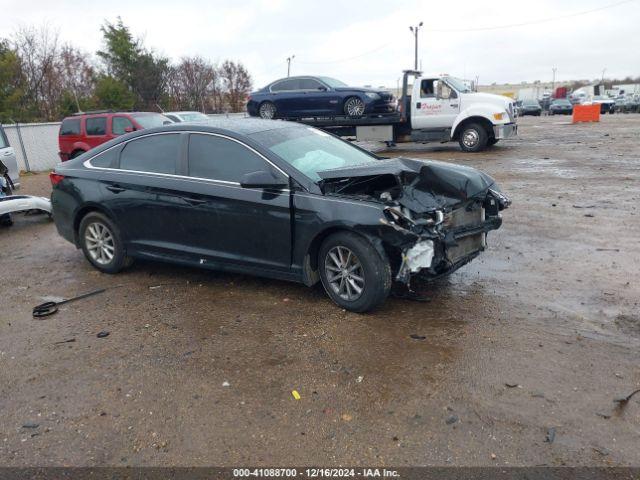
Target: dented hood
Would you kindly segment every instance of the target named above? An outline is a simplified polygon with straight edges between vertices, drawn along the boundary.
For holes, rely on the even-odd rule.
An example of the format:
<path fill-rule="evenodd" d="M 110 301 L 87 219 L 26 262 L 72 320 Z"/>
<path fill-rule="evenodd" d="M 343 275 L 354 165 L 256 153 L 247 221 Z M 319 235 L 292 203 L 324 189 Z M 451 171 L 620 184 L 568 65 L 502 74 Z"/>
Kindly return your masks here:
<path fill-rule="evenodd" d="M 490 187 L 498 191 L 494 179 L 488 175 L 473 168 L 438 161 L 397 158 L 358 166 L 335 169 L 318 172 L 322 180 L 321 187 L 336 184 L 349 184 L 366 185 L 368 179 L 375 181 L 384 176 L 393 176 L 396 181 L 395 185 L 401 189 L 396 201 L 410 210 L 420 213 L 449 207 L 474 198 L 484 199 Z M 353 188 L 345 188 L 345 193 L 359 193 Z"/>

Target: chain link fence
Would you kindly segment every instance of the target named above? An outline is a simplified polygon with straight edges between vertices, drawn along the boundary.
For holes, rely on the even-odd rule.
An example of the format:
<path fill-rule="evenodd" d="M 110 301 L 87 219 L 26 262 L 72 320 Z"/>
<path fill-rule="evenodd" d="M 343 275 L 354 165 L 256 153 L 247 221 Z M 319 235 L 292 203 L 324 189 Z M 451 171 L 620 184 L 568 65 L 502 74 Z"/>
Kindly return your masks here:
<path fill-rule="evenodd" d="M 53 169 L 60 160 L 58 153 L 59 149 L 58 144 L 58 134 L 60 122 L 53 122 L 51 123 L 11 124 L 2 124 L 10 144 L 14 148 L 18 164 L 19 169 L 25 171 L 45 171 Z"/>

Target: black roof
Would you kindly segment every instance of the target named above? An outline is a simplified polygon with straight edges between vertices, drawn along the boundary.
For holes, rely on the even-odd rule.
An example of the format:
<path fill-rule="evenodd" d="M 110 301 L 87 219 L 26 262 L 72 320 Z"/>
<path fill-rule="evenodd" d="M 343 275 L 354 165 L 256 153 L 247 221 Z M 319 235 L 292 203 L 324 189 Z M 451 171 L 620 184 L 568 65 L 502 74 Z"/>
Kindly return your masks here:
<path fill-rule="evenodd" d="M 269 120 L 247 117 L 230 117 L 221 116 L 217 117 L 210 117 L 209 121 L 204 121 L 195 123 L 181 122 L 146 130 L 142 130 L 139 132 L 146 132 L 169 131 L 173 130 L 180 131 L 188 130 L 195 131 L 208 131 L 221 133 L 221 131 L 243 135 L 250 135 L 255 133 L 264 131 L 288 128 L 305 127 L 304 125 L 293 122 L 281 120 Z"/>

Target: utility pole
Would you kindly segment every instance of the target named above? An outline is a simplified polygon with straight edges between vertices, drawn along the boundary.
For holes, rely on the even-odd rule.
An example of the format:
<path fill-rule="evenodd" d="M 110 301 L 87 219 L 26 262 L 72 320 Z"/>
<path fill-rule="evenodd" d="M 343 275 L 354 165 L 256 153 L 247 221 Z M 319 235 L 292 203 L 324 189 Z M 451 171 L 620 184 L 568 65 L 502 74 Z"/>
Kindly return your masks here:
<path fill-rule="evenodd" d="M 558 68 L 554 67 L 552 69 L 553 74 L 552 81 L 552 95 L 555 90 L 555 85 L 556 73 L 557 69 Z"/>
<path fill-rule="evenodd" d="M 604 82 L 604 77 L 606 70 L 606 69 L 605 67 L 602 71 L 602 75 L 601 82 Z"/>
<path fill-rule="evenodd" d="M 290 68 L 291 62 L 295 57 L 295 55 L 290 55 L 292 56 L 287 57 L 286 62 L 287 60 L 287 77 L 291 76 L 290 75 Z"/>
<path fill-rule="evenodd" d="M 415 43 L 414 62 L 414 70 L 418 70 L 418 35 L 419 29 L 423 26 L 423 22 L 422 21 L 416 26 L 411 26 L 409 27 L 410 31 L 414 34 Z"/>

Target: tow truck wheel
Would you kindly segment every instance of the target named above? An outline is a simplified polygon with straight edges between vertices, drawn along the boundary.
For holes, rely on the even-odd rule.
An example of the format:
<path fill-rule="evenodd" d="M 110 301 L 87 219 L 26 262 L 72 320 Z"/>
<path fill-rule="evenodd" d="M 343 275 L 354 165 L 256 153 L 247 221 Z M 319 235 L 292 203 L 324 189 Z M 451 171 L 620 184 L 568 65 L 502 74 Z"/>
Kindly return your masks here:
<path fill-rule="evenodd" d="M 272 102 L 266 101 L 260 105 L 259 110 L 259 116 L 264 119 L 271 119 L 275 118 L 276 114 L 276 107 Z"/>
<path fill-rule="evenodd" d="M 487 144 L 488 146 L 492 146 L 498 143 L 499 139 L 497 139 L 494 137 L 490 137 L 488 140 Z"/>
<path fill-rule="evenodd" d="M 468 152 L 478 152 L 482 150 L 487 146 L 488 140 L 488 136 L 487 132 L 483 126 L 477 123 L 469 123 L 462 128 L 459 139 L 459 143 L 463 151 Z"/>

